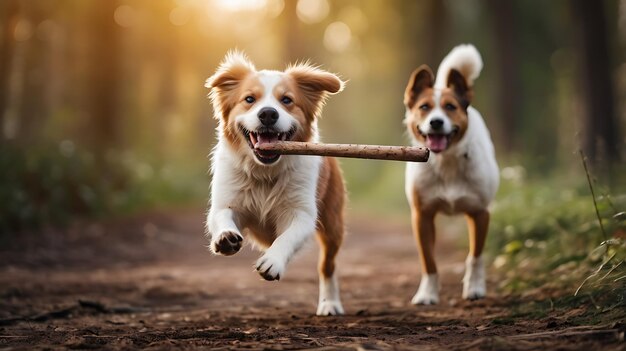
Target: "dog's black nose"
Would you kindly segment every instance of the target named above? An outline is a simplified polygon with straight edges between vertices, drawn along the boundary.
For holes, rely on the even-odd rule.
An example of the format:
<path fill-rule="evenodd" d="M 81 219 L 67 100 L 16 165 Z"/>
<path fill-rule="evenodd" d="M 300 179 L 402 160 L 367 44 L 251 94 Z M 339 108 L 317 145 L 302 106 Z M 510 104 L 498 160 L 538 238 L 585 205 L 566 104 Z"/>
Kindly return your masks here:
<path fill-rule="evenodd" d="M 271 107 L 266 107 L 261 109 L 258 113 L 258 117 L 261 122 L 264 126 L 271 126 L 275 124 L 279 117 L 278 111 L 275 109 Z"/>
<path fill-rule="evenodd" d="M 434 118 L 430 121 L 430 125 L 434 130 L 438 130 L 442 128 L 444 123 L 443 119 L 439 118 Z"/>

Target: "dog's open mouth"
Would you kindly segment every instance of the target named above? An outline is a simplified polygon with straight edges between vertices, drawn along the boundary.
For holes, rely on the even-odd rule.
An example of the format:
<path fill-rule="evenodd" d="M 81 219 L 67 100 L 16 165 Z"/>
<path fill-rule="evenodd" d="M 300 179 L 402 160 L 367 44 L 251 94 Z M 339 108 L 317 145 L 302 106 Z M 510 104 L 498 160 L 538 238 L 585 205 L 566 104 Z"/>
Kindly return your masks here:
<path fill-rule="evenodd" d="M 437 153 L 441 152 L 446 150 L 449 144 L 450 139 L 450 135 L 442 134 L 428 134 L 424 137 L 426 137 L 426 145 L 432 152 Z"/>
<path fill-rule="evenodd" d="M 449 147 L 452 137 L 458 132 L 458 128 L 455 128 L 452 132 L 447 134 L 439 133 L 432 133 L 426 134 L 422 133 L 426 141 L 426 147 L 435 153 L 439 153 L 445 151 Z"/>
<path fill-rule="evenodd" d="M 287 132 L 278 132 L 272 129 L 265 128 L 257 131 L 250 131 L 242 127 L 240 128 L 247 141 L 250 148 L 252 149 L 255 156 L 261 163 L 268 164 L 276 163 L 281 155 L 271 151 L 262 151 L 257 149 L 256 146 L 269 143 L 273 143 L 281 141 L 290 141 L 295 132 L 295 128 L 293 128 Z"/>

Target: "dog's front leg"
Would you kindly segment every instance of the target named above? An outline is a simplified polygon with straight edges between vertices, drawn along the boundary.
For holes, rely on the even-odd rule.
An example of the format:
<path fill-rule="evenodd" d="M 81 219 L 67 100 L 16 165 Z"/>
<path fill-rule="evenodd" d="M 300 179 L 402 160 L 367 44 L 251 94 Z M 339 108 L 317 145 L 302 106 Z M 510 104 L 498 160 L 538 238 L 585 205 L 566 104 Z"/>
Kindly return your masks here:
<path fill-rule="evenodd" d="M 314 233 L 315 231 L 316 216 L 301 210 L 295 211 L 293 215 L 286 218 L 291 218 L 286 226 L 286 228 L 275 240 L 265 253 L 256 263 L 256 269 L 263 278 L 270 281 L 275 280 L 279 280 L 284 274 L 286 265 L 291 258 Z"/>
<path fill-rule="evenodd" d="M 209 232 L 211 235 L 211 242 L 210 247 L 213 253 L 225 255 L 227 256 L 232 255 L 239 251 L 242 245 L 243 238 L 235 222 L 235 214 L 233 210 L 229 208 L 218 208 L 216 209 L 212 207 L 207 218 L 207 225 Z"/>
<path fill-rule="evenodd" d="M 435 231 L 435 226 L 434 221 L 435 213 L 422 211 L 416 206 L 412 206 L 412 218 L 413 226 L 416 237 L 421 260 L 422 278 L 417 292 L 412 299 L 412 303 L 418 305 L 422 305 L 438 304 L 439 300 L 439 284 L 437 270 L 434 257 Z"/>
<path fill-rule="evenodd" d="M 467 214 L 468 220 L 470 251 L 466 261 L 466 269 L 463 281 L 463 288 L 462 297 L 465 299 L 474 300 L 486 297 L 486 277 L 484 263 L 481 255 L 485 242 L 488 230 L 490 216 L 488 210 L 483 210 Z"/>

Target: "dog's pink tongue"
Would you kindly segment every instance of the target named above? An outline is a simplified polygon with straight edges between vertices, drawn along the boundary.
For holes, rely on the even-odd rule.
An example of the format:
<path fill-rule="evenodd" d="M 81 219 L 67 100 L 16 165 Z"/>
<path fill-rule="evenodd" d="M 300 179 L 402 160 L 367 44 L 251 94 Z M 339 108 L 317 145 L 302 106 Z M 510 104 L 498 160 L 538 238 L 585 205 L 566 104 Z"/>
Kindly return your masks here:
<path fill-rule="evenodd" d="M 265 133 L 261 133 L 263 134 L 258 134 L 258 144 L 274 143 L 274 142 L 278 141 L 278 137 L 277 134 Z"/>
<path fill-rule="evenodd" d="M 431 134 L 427 136 L 426 141 L 427 146 L 431 151 L 435 152 L 435 153 L 444 151 L 447 147 L 448 141 L 447 137 L 444 135 Z"/>

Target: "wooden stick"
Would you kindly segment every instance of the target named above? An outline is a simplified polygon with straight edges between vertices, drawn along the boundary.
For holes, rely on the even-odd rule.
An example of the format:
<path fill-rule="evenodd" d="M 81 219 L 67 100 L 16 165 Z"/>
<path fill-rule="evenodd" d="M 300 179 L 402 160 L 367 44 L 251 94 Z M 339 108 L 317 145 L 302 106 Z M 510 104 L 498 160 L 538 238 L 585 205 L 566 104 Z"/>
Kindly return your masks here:
<path fill-rule="evenodd" d="M 424 162 L 428 160 L 429 152 L 427 148 L 416 147 L 398 146 L 363 145 L 355 144 L 332 144 L 301 142 L 275 142 L 269 143 L 257 144 L 256 149 L 262 151 L 269 151 L 286 155 L 310 155 L 353 158 L 372 159 L 417 162 Z"/>

